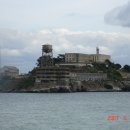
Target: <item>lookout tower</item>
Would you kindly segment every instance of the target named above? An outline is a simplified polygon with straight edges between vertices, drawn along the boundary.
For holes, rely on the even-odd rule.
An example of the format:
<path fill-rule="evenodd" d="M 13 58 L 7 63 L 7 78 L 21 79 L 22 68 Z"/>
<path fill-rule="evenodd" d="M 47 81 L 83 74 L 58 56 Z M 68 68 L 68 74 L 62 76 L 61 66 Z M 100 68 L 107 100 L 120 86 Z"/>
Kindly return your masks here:
<path fill-rule="evenodd" d="M 96 54 L 99 54 L 99 47 L 96 47 Z"/>

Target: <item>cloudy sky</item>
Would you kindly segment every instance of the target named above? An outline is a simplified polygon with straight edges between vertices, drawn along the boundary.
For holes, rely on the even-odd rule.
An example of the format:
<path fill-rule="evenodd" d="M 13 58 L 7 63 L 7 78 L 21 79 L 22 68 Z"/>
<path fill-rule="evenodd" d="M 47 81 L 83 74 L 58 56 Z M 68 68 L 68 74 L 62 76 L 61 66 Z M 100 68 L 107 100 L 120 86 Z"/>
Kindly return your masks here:
<path fill-rule="evenodd" d="M 32 68 L 36 66 L 36 61 L 41 54 L 41 48 L 42 44 L 48 43 L 53 45 L 54 51 L 54 56 L 60 53 L 70 52 L 89 53 L 95 53 L 96 46 L 99 46 L 101 53 L 106 54 L 111 54 L 113 62 L 123 64 L 130 64 L 130 7 L 130 0 L 0 0 L 0 37 L 1 59 L 1 66 L 10 65 L 15 66 L 19 68 L 21 73 L 25 73 L 32 69 Z"/>

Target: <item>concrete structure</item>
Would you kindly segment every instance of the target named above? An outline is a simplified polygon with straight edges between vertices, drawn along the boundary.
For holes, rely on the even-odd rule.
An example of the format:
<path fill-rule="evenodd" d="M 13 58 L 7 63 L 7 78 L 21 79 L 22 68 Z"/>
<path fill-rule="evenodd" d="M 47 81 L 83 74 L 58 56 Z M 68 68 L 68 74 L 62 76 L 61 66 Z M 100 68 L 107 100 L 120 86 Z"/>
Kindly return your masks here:
<path fill-rule="evenodd" d="M 96 47 L 96 54 L 99 54 L 99 49 L 100 48 Z"/>
<path fill-rule="evenodd" d="M 40 67 L 36 69 L 36 77 L 35 81 L 36 85 L 42 86 L 43 84 L 43 86 L 47 85 L 51 86 L 50 85 L 52 86 L 57 85 L 67 85 L 69 82 L 69 71 L 66 67 L 54 66 L 53 65 L 53 56 L 52 58 L 53 54 L 52 52 L 53 48 L 52 50 L 52 45 L 50 45 L 46 44 L 48 45 L 43 45 L 42 48 L 41 66 Z"/>
<path fill-rule="evenodd" d="M 55 66 L 62 66 L 69 67 L 67 66 L 71 67 L 70 66 L 82 67 L 87 65 L 84 63 L 61 63 L 59 64 L 55 64 Z"/>
<path fill-rule="evenodd" d="M 96 50 L 96 54 L 89 54 L 75 53 L 65 53 L 65 62 L 68 63 L 94 63 L 92 62 L 102 63 L 106 61 L 104 60 L 111 60 L 111 56 L 110 55 L 100 54 L 99 53 L 99 49 L 97 46 Z"/>
<path fill-rule="evenodd" d="M 123 79 L 126 80 L 130 80 L 130 73 L 126 72 L 120 72 L 120 74 L 121 74 Z"/>
<path fill-rule="evenodd" d="M 96 48 L 96 53 L 98 54 L 90 54 L 92 55 L 77 53 L 65 53 L 65 63 L 59 64 L 55 64 L 57 65 L 53 66 L 53 60 L 52 62 L 53 56 L 52 50 L 52 45 L 48 45 L 48 44 L 42 46 L 42 52 L 41 65 L 36 71 L 36 77 L 35 81 L 36 85 L 42 86 L 46 86 L 46 85 L 50 86 L 59 85 L 68 85 L 70 81 L 74 80 L 75 81 L 80 81 L 97 80 L 106 80 L 107 78 L 107 74 L 101 73 L 82 73 L 80 69 L 80 67 L 85 66 L 88 64 L 92 66 L 91 63 L 96 62 L 101 62 L 99 63 L 105 62 L 106 59 L 109 59 L 110 61 L 110 56 L 108 55 L 99 54 L 99 48 Z M 72 73 L 68 66 L 76 66 L 77 68 Z"/>
<path fill-rule="evenodd" d="M 88 55 L 90 54 L 75 53 L 65 53 L 65 62 L 68 63 L 91 63 L 95 62 L 98 63 L 102 63 L 106 61 L 104 60 L 110 60 L 111 59 L 110 55 L 98 54 L 92 54 Z"/>
<path fill-rule="evenodd" d="M 74 81 L 89 81 L 89 80 L 93 81 L 98 80 L 99 81 L 103 80 L 107 80 L 107 74 L 105 73 L 70 73 L 71 80 Z"/>
<path fill-rule="evenodd" d="M 67 68 L 53 67 L 43 67 L 45 68 L 41 68 L 37 69 L 36 74 L 36 79 L 35 83 L 40 85 L 44 84 L 43 85 L 47 84 L 52 85 L 50 84 L 55 85 L 64 85 L 68 84 L 69 80 L 69 70 Z"/>
<path fill-rule="evenodd" d="M 19 75 L 19 69 L 13 66 L 4 66 L 2 69 L 1 67 L 0 74 L 3 76 L 16 77 Z"/>

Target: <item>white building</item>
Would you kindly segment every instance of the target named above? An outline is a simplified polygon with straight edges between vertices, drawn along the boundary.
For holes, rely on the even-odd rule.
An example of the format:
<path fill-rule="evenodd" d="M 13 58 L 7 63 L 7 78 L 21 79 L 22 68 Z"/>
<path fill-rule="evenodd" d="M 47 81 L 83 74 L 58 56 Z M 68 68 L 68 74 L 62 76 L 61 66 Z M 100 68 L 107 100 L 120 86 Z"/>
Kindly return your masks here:
<path fill-rule="evenodd" d="M 13 66 L 5 66 L 0 69 L 0 73 L 3 77 L 4 76 L 17 77 L 19 74 L 19 69 Z"/>
<path fill-rule="evenodd" d="M 90 54 L 76 53 L 65 53 L 65 62 L 68 63 L 93 63 L 94 62 L 99 63 L 103 63 L 107 60 L 111 60 L 111 56 L 110 55 L 100 54 L 99 53 L 99 48 L 96 48 L 96 54 Z"/>

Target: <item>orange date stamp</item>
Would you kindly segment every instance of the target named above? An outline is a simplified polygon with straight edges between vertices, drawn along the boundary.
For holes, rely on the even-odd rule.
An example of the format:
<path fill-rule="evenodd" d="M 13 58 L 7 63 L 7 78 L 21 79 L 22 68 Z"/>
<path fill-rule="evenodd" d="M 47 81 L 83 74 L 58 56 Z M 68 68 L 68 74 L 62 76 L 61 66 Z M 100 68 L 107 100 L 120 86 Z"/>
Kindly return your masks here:
<path fill-rule="evenodd" d="M 120 119 L 124 119 L 122 120 L 126 121 L 128 120 L 127 116 L 123 116 L 123 118 L 120 117 L 116 115 L 111 115 L 106 118 L 106 119 L 110 121 L 118 121 Z"/>

